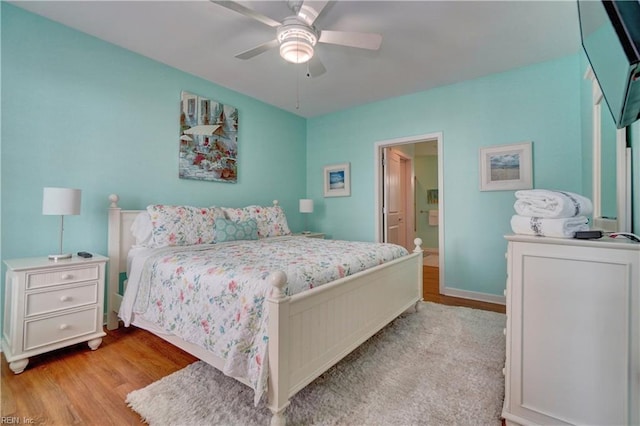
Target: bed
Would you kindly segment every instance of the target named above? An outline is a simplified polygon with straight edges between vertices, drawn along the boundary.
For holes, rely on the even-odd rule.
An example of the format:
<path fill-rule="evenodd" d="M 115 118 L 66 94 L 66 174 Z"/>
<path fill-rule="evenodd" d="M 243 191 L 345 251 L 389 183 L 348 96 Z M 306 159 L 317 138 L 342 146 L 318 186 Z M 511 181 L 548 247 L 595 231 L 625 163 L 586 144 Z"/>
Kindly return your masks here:
<path fill-rule="evenodd" d="M 323 242 L 298 236 L 271 236 L 262 229 L 260 238 L 249 241 L 225 241 L 219 244 L 139 250 L 137 237 L 131 232 L 132 226 L 145 210 L 123 210 L 118 205 L 119 196 L 110 195 L 108 251 L 109 257 L 107 327 L 112 330 L 120 326 L 121 321 L 148 330 L 254 389 L 258 403 L 263 389 L 272 416 L 271 425 L 285 424 L 285 412 L 291 397 L 402 313 L 413 307 L 417 310 L 422 299 L 422 252 L 420 239 L 415 240 L 416 246 L 412 253 L 397 254 L 383 261 L 367 253 L 353 263 L 373 263 L 362 270 L 352 273 L 339 268 L 336 276 L 327 275 L 328 282 L 315 285 L 315 277 L 300 285 L 296 284 L 304 274 L 288 266 L 268 271 L 271 265 L 278 265 L 267 259 L 263 265 L 254 260 L 243 266 L 234 264 L 232 260 L 239 257 L 261 258 L 260 253 L 284 253 L 292 247 L 306 247 L 306 254 L 298 256 L 304 264 L 313 251 L 322 254 L 323 246 L 345 245 L 344 249 L 355 252 L 357 242 Z M 261 326 L 265 336 L 257 333 L 258 350 L 246 351 L 254 366 L 256 358 L 260 367 L 257 374 L 235 374 L 237 364 L 230 370 L 228 357 L 176 327 L 171 333 L 158 317 L 167 315 L 168 308 L 157 309 L 155 298 L 159 290 L 151 287 L 150 272 L 162 278 L 160 269 L 164 263 L 199 259 L 205 268 L 221 260 L 213 256 L 224 255 L 225 268 L 237 276 L 225 291 L 225 297 L 230 297 L 238 285 L 252 286 L 265 294 L 260 309 L 269 314 L 256 316 L 265 320 Z M 130 279 L 150 295 L 149 312 L 156 308 L 156 314 L 135 315 L 132 301 L 133 284 L 124 282 L 127 292 L 123 293 L 123 277 L 129 271 Z M 264 283 L 254 285 L 242 279 L 259 269 Z M 227 220 L 241 220 L 233 213 L 244 214 L 242 209 L 231 209 L 225 212 Z M 172 269 L 183 271 L 182 266 L 173 262 Z M 175 289 L 175 284 L 165 285 Z M 224 268 L 217 268 L 214 275 Z M 292 276 L 290 281 L 285 270 Z M 262 353 L 259 344 L 264 346 Z"/>

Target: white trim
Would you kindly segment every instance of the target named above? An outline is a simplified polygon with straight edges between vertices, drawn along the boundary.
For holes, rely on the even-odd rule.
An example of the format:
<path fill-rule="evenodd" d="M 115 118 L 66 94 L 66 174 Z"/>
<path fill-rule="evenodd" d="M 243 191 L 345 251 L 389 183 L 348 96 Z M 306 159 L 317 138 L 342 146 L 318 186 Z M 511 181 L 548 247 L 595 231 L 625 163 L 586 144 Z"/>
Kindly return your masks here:
<path fill-rule="evenodd" d="M 626 195 L 624 199 L 626 200 L 626 207 L 625 211 L 626 215 L 625 226 L 622 230 L 624 232 L 632 232 L 632 210 L 632 186 L 633 188 L 632 179 L 632 148 L 627 146 L 625 150 L 626 158 L 626 180 L 625 178 L 626 186 Z"/>
<path fill-rule="evenodd" d="M 631 204 L 629 201 L 631 197 L 630 168 L 630 162 L 631 150 L 626 145 L 626 128 L 617 130 L 616 139 L 616 186 L 617 190 L 616 195 L 617 219 L 617 232 L 631 232 Z"/>
<path fill-rule="evenodd" d="M 593 214 L 594 224 L 601 219 L 601 128 L 601 104 L 603 97 L 599 84 L 590 65 L 586 70 L 584 78 L 591 80 L 592 84 L 592 190 Z"/>
<path fill-rule="evenodd" d="M 593 215 L 594 219 L 601 217 L 601 134 L 601 104 L 602 96 L 600 95 L 598 101 L 594 95 L 594 102 L 592 110 L 593 118 L 592 130 L 593 134 L 592 141 L 592 182 L 593 204 L 594 210 Z M 593 82 L 594 92 L 597 88 L 599 92 L 599 87 L 595 79 Z"/>
<path fill-rule="evenodd" d="M 506 305 L 506 297 L 497 295 L 466 290 L 462 290 L 453 288 L 445 288 L 445 290 L 440 293 L 446 296 L 461 298 L 478 301 L 481 301 L 495 304 Z"/>
<path fill-rule="evenodd" d="M 603 94 L 591 67 L 588 67 L 584 78 L 592 80 L 592 100 L 593 104 L 592 113 L 592 148 L 593 152 L 592 167 L 592 188 L 593 214 L 593 224 L 609 231 L 631 232 L 631 207 L 630 203 L 631 195 L 630 172 L 631 168 L 626 145 L 626 128 L 616 130 L 616 218 L 615 223 L 610 219 L 601 218 L 602 212 L 601 205 L 602 199 L 601 176 L 602 172 L 601 165 L 602 125 L 601 127 Z"/>

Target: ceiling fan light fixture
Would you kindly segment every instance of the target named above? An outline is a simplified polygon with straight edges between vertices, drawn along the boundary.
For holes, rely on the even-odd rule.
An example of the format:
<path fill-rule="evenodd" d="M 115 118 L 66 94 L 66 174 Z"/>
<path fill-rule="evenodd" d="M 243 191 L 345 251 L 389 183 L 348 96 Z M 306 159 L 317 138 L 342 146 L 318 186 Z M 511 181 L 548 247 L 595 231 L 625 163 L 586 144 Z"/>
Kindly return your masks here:
<path fill-rule="evenodd" d="M 308 61 L 313 57 L 314 49 L 318 39 L 317 34 L 308 26 L 301 23 L 294 17 L 292 18 L 287 18 L 282 26 L 277 30 L 277 38 L 280 45 L 280 54 L 282 58 L 291 63 L 304 63 Z"/>
<path fill-rule="evenodd" d="M 304 40 L 294 40 L 289 40 L 280 44 L 280 54 L 282 58 L 289 62 L 298 64 L 308 62 L 313 57 L 314 51 L 313 46 Z"/>

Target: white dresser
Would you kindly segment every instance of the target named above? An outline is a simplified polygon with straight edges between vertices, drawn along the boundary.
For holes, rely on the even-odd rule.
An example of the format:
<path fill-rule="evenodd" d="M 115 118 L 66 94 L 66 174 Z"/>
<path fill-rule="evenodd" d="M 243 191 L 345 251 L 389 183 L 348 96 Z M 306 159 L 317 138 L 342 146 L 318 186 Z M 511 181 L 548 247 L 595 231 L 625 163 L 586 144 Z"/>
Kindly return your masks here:
<path fill-rule="evenodd" d="M 606 237 L 599 240 L 560 239 L 514 235 L 506 237 L 508 241 L 507 265 L 508 273 L 506 294 L 507 306 L 505 396 L 503 415 L 508 424 L 639 425 L 640 418 L 640 244 Z"/>
<path fill-rule="evenodd" d="M 28 364 L 29 357 L 73 344 L 87 341 L 92 351 L 98 348 L 104 335 L 103 325 L 105 265 L 109 258 L 99 255 L 94 255 L 88 259 L 78 257 L 54 262 L 45 257 L 4 260 L 7 267 L 5 286 L 5 299 L 2 343 L 5 356 L 12 371 L 17 374 L 22 372 Z"/>

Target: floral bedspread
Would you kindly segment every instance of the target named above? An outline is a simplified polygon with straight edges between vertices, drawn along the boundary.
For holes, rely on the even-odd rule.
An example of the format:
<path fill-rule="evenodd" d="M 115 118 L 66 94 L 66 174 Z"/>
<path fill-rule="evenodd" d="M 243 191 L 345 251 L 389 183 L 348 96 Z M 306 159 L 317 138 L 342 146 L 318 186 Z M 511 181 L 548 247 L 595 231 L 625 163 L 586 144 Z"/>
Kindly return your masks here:
<path fill-rule="evenodd" d="M 139 284 L 129 283 L 127 290 L 139 287 L 132 311 L 163 329 L 212 352 L 225 360 L 223 372 L 229 376 L 247 379 L 255 391 L 255 403 L 258 403 L 267 385 L 267 350 L 268 346 L 266 300 L 272 288 L 266 278 L 275 270 L 284 270 L 288 279 L 286 292 L 290 295 L 321 285 L 408 254 L 407 250 L 396 245 L 296 237 L 275 238 L 184 247 L 168 247 L 157 249 L 145 262 Z"/>

